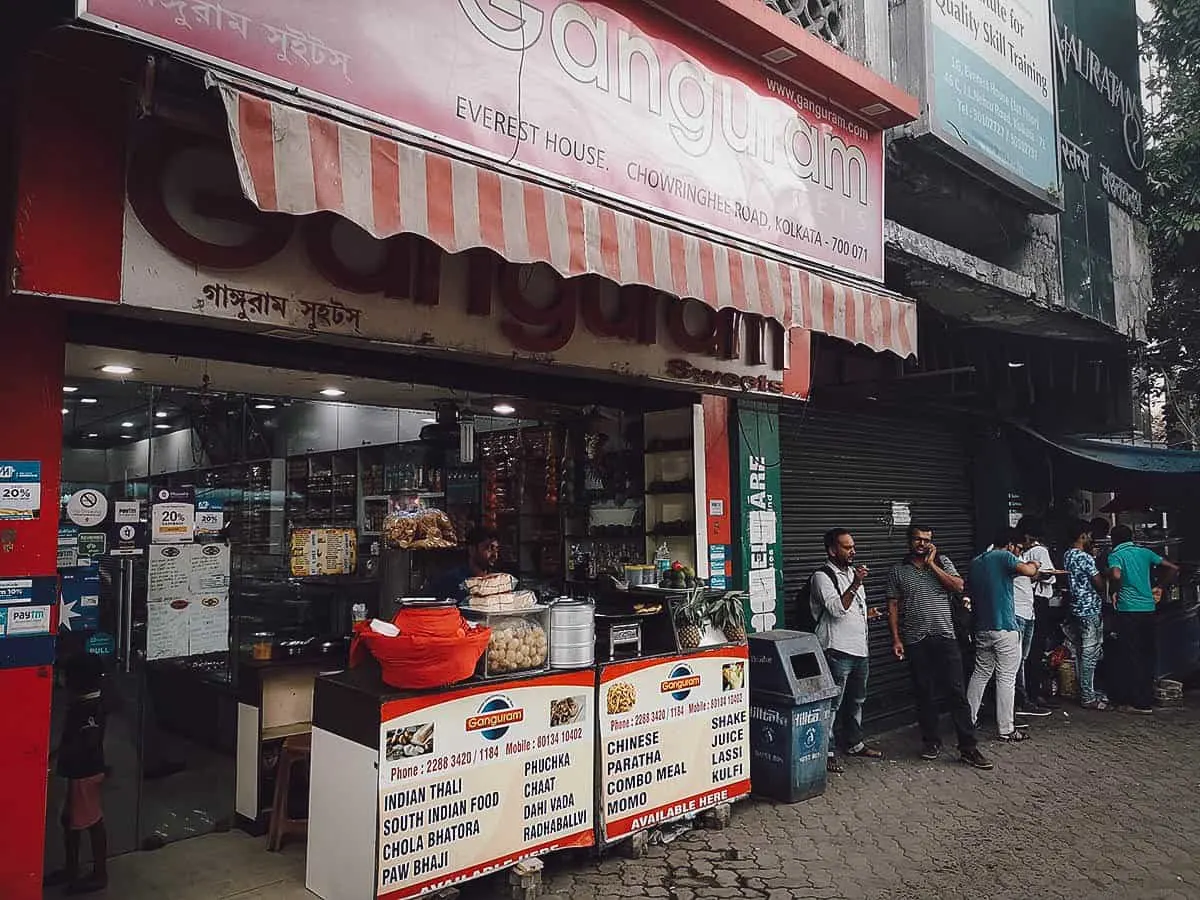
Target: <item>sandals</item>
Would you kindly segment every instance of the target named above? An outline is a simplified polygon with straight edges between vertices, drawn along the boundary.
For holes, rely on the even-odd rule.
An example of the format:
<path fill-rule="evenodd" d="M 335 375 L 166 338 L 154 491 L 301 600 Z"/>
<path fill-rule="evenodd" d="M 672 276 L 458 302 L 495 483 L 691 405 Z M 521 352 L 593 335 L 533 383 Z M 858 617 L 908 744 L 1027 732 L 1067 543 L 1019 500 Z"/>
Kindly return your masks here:
<path fill-rule="evenodd" d="M 1022 730 L 1015 729 L 1007 735 L 1003 734 L 998 735 L 998 740 L 1002 742 L 1007 742 L 1011 743 L 1027 741 L 1031 739 L 1029 734 Z"/>
<path fill-rule="evenodd" d="M 857 751 L 852 750 L 846 752 L 846 755 L 852 757 L 879 760 L 884 759 L 884 753 L 877 749 L 864 745 Z"/>

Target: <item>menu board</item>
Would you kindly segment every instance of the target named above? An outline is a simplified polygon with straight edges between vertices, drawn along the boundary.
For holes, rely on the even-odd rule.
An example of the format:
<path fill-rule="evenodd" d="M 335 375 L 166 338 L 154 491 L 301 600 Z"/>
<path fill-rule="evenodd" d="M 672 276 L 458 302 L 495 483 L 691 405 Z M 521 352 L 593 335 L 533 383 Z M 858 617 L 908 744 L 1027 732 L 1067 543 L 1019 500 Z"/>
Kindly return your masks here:
<path fill-rule="evenodd" d="M 594 844 L 594 669 L 519 680 L 482 684 L 438 695 L 393 701 L 383 705 L 379 753 L 378 897 L 396 900 L 472 879 L 512 865 L 529 856 L 563 848 Z"/>
<path fill-rule="evenodd" d="M 293 577 L 322 576 L 352 574 L 357 564 L 357 535 L 353 528 L 315 528 L 311 529 L 297 529 L 292 532 L 290 544 L 290 572 Z"/>
<path fill-rule="evenodd" d="M 147 579 L 147 658 L 151 660 L 228 650 L 229 641 L 229 590 L 230 547 L 223 543 L 202 544 L 155 544 L 150 546 Z"/>
<path fill-rule="evenodd" d="M 748 648 L 744 645 L 731 645 L 677 656 L 612 664 L 601 669 L 599 696 L 600 746 L 600 794 L 598 801 L 604 840 L 610 842 L 660 823 L 687 816 L 750 793 L 749 756 Z"/>

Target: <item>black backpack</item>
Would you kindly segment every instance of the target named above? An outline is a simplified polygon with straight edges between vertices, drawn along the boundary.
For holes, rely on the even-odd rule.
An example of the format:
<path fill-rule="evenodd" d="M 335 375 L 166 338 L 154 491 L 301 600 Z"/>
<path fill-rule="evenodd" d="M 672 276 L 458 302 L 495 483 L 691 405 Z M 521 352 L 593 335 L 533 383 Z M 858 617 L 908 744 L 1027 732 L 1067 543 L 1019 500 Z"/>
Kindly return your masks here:
<path fill-rule="evenodd" d="M 826 563 L 810 575 L 802 588 L 796 594 L 797 612 L 797 630 L 805 632 L 815 633 L 818 624 L 825 614 L 826 610 L 822 604 L 814 614 L 812 599 L 812 586 L 814 577 L 819 573 L 823 572 L 828 576 L 836 589 L 837 583 L 836 573 L 831 563 Z"/>

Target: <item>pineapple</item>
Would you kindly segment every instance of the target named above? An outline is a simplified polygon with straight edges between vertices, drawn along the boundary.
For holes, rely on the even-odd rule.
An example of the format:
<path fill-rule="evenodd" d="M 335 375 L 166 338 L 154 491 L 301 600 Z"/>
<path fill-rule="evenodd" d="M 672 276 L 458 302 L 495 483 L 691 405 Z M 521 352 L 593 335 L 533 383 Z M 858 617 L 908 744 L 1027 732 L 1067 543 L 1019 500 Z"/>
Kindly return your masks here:
<path fill-rule="evenodd" d="M 743 642 L 748 638 L 744 622 L 744 596 L 741 592 L 731 591 L 712 601 L 711 614 L 714 625 L 722 630 L 727 641 L 735 643 Z"/>
<path fill-rule="evenodd" d="M 697 609 L 690 603 L 679 608 L 676 613 L 676 622 L 679 644 L 681 649 L 693 649 L 700 646 L 703 634 L 700 624 L 701 618 Z"/>
<path fill-rule="evenodd" d="M 700 646 L 704 631 L 703 625 L 706 611 L 701 599 L 702 593 L 698 588 L 688 592 L 688 599 L 676 607 L 675 616 L 680 649 L 693 649 Z"/>

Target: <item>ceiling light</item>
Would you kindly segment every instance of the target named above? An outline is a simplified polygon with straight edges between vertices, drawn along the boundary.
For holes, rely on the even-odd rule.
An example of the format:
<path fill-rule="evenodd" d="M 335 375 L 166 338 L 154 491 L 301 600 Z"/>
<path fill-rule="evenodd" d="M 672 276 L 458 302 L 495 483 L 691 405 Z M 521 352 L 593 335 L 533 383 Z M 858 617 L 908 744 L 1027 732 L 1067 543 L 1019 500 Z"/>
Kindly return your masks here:
<path fill-rule="evenodd" d="M 78 387 L 74 386 L 63 386 L 62 390 L 65 393 L 73 393 L 78 391 Z"/>
<path fill-rule="evenodd" d="M 81 398 L 79 402 L 83 404 L 97 404 L 99 401 L 95 398 L 85 397 Z"/>
<path fill-rule="evenodd" d="M 424 418 L 421 420 L 423 424 L 436 424 L 437 421 L 436 418 Z"/>
<path fill-rule="evenodd" d="M 134 370 L 132 367 L 120 364 L 108 364 L 101 367 L 100 371 L 106 374 L 122 376 L 132 374 Z"/>
<path fill-rule="evenodd" d="M 516 412 L 515 407 L 506 402 L 501 402 L 493 405 L 493 412 L 494 412 L 500 415 L 510 415 Z"/>
<path fill-rule="evenodd" d="M 1025 362 L 1015 361 L 1011 361 L 1007 363 L 1007 364 L 1010 369 L 1019 369 L 1025 366 Z"/>
<path fill-rule="evenodd" d="M 160 410 L 155 413 L 155 417 L 161 419 L 167 418 L 169 414 L 166 410 Z"/>
<path fill-rule="evenodd" d="M 61 411 L 63 415 L 65 415 L 69 413 L 69 409 L 64 407 Z"/>
<path fill-rule="evenodd" d="M 267 411 L 276 409 L 276 405 L 271 403 L 260 403 L 255 405 L 255 410 L 260 410 Z"/>
<path fill-rule="evenodd" d="M 87 433 L 87 438 L 95 438 L 99 436 L 97 432 Z"/>
<path fill-rule="evenodd" d="M 134 422 L 125 421 L 125 422 L 120 423 L 122 428 L 134 428 Z"/>
<path fill-rule="evenodd" d="M 161 423 L 157 423 L 159 424 L 155 424 L 154 428 L 162 430 L 168 429 L 171 427 L 169 425 Z"/>
<path fill-rule="evenodd" d="M 131 435 L 126 434 L 122 434 L 120 437 L 125 440 L 129 440 L 133 439 Z"/>
<path fill-rule="evenodd" d="M 343 390 L 336 388 L 329 387 L 321 390 L 320 394 L 326 397 L 339 397 L 344 396 L 346 392 Z"/>

